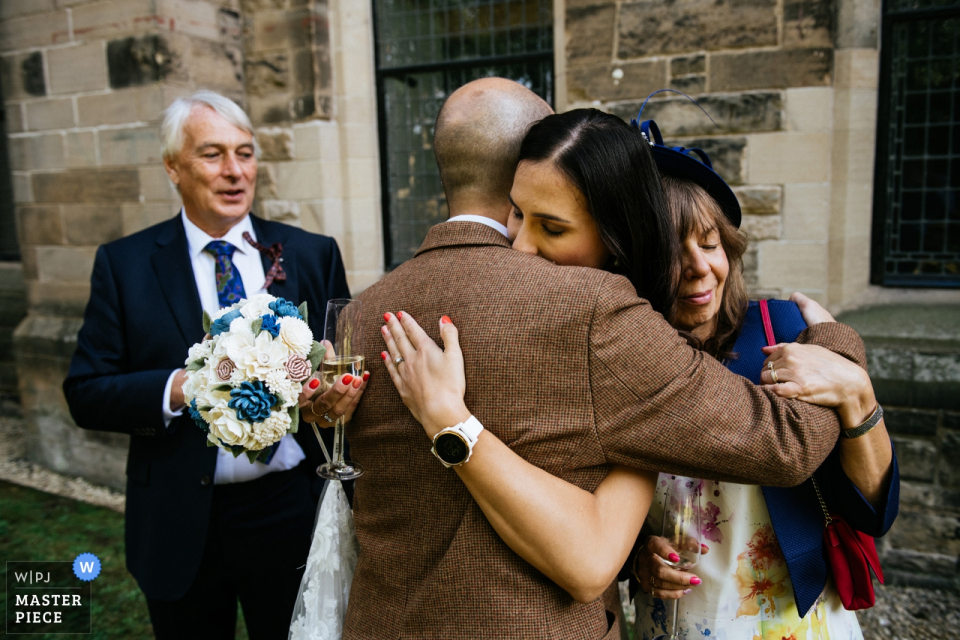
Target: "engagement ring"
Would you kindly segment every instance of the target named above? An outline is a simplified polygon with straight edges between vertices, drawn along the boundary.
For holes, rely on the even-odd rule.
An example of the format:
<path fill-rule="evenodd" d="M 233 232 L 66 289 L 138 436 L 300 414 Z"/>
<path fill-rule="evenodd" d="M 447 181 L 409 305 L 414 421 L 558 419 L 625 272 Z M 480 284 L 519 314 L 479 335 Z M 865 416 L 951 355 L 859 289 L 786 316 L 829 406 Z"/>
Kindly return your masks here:
<path fill-rule="evenodd" d="M 403 361 L 404 363 L 404 358 L 401 356 L 397 356 L 397 357 L 395 360 L 395 365 L 399 366 Z"/>

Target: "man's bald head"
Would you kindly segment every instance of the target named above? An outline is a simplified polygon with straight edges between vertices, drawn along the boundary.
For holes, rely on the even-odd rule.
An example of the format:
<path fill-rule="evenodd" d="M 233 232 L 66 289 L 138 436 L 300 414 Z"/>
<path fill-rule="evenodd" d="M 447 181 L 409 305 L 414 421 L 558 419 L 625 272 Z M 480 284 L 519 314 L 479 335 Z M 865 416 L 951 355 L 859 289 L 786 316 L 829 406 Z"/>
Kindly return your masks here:
<path fill-rule="evenodd" d="M 501 78 L 485 78 L 468 83 L 451 94 L 439 112 L 434 135 L 434 150 L 451 216 L 468 213 L 483 213 L 484 208 L 503 212 L 496 218 L 505 217 L 509 209 L 508 196 L 517 164 L 521 142 L 532 124 L 553 112 L 549 105 L 534 93 L 516 82 Z"/>

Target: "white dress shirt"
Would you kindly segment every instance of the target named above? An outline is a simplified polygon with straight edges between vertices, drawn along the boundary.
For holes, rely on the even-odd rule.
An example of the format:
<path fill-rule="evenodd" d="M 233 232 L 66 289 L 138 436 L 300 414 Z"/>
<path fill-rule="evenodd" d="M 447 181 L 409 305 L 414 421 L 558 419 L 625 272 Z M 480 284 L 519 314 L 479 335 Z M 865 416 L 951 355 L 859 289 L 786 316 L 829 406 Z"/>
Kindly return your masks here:
<path fill-rule="evenodd" d="M 202 250 L 213 240 L 222 240 L 228 242 L 237 248 L 232 258 L 233 267 L 239 272 L 247 298 L 266 292 L 264 285 L 266 279 L 260 253 L 243 239 L 243 233 L 248 231 L 255 241 L 256 236 L 248 215 L 221 238 L 212 238 L 188 219 L 185 212 L 181 209 L 181 217 L 186 233 L 194 276 L 203 310 L 212 314 L 220 309 L 215 273 L 216 265 L 214 256 Z M 305 454 L 293 436 L 288 434 L 281 439 L 280 444 L 269 465 L 258 462 L 251 463 L 245 454 L 237 457 L 223 449 L 218 449 L 214 484 L 225 484 L 249 481 L 272 472 L 294 468 L 305 458 Z M 176 370 L 169 377 L 164 391 L 163 404 L 163 414 L 165 422 L 168 426 L 173 418 L 182 414 L 182 410 L 174 412 L 170 407 L 171 387 Z"/>
<path fill-rule="evenodd" d="M 493 219 L 483 216 L 468 214 L 464 214 L 449 218 L 448 222 L 474 222 L 486 225 L 500 232 L 505 237 L 509 238 L 509 233 L 507 227 Z"/>

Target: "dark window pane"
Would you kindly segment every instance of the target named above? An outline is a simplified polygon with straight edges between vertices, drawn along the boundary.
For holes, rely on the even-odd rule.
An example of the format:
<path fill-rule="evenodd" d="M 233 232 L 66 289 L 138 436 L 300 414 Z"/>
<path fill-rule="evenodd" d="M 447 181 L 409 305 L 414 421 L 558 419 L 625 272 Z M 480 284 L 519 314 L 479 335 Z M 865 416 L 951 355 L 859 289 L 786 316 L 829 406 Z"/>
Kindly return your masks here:
<path fill-rule="evenodd" d="M 945 238 L 945 225 L 941 224 L 926 224 L 923 233 L 923 251 L 930 253 L 936 253 L 943 250 Z"/>
<path fill-rule="evenodd" d="M 947 206 L 948 201 L 951 196 L 951 192 L 945 189 L 939 190 L 926 191 L 926 205 L 924 209 L 924 219 L 929 220 L 942 220 L 946 218 Z"/>
<path fill-rule="evenodd" d="M 903 261 L 898 264 L 898 268 L 897 270 L 899 274 L 913 274 L 917 273 L 918 269 L 918 263 L 913 261 Z"/>
<path fill-rule="evenodd" d="M 923 186 L 924 182 L 924 164 L 922 160 L 912 160 L 910 161 L 904 161 L 902 166 L 903 180 L 903 188 L 919 188 Z"/>
<path fill-rule="evenodd" d="M 900 227 L 899 251 L 911 252 L 920 251 L 920 246 L 921 228 L 919 224 L 913 223 L 911 224 L 902 224 Z"/>
<path fill-rule="evenodd" d="M 926 164 L 926 186 L 930 188 L 943 187 L 947 187 L 949 178 L 948 173 L 948 162 L 945 160 L 928 160 Z"/>
<path fill-rule="evenodd" d="M 950 146 L 950 126 L 933 126 L 928 129 L 928 155 L 943 156 L 949 154 Z"/>
<path fill-rule="evenodd" d="M 940 274 L 942 271 L 942 263 L 935 261 L 928 261 L 921 264 L 920 272 L 925 275 L 936 274 Z"/>
<path fill-rule="evenodd" d="M 902 153 L 908 157 L 920 157 L 924 155 L 926 148 L 926 134 L 927 128 L 924 126 L 909 126 L 904 128 L 904 141 Z"/>
<path fill-rule="evenodd" d="M 923 191 L 904 191 L 901 210 L 901 220 L 920 220 L 923 213 Z"/>
<path fill-rule="evenodd" d="M 951 119 L 951 92 L 937 92 L 930 96 L 930 106 L 929 121 L 932 123 L 949 123 Z"/>

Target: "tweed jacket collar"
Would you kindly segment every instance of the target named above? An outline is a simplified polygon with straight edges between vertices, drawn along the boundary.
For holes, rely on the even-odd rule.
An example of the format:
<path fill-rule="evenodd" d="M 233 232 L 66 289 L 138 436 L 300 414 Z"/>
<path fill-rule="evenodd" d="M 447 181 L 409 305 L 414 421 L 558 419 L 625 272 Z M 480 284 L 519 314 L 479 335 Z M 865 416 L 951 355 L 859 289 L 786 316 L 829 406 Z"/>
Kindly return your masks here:
<path fill-rule="evenodd" d="M 475 222 L 463 221 L 454 223 L 445 222 L 433 226 L 429 231 L 416 256 L 435 249 L 459 246 L 482 246 L 487 245 L 508 248 L 512 247 L 509 240 L 496 230 L 483 224 Z"/>

